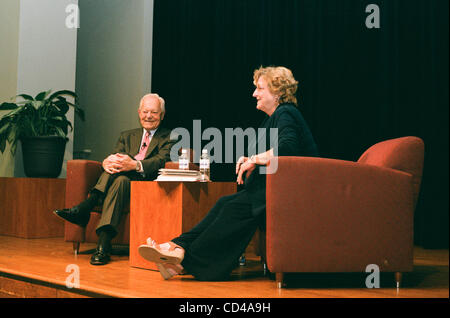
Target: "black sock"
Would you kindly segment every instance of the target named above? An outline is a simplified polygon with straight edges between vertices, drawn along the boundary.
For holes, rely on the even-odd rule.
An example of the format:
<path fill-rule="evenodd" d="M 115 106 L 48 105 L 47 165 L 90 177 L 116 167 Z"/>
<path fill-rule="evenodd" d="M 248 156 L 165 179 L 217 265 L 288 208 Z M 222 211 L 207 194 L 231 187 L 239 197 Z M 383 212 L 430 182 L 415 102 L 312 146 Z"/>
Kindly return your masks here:
<path fill-rule="evenodd" d="M 112 240 L 114 236 L 112 232 L 106 229 L 101 231 L 98 234 L 99 237 L 98 242 L 98 247 L 102 247 L 105 251 L 110 252 L 112 248 L 111 243 Z"/>
<path fill-rule="evenodd" d="M 89 197 L 78 205 L 77 206 L 79 212 L 82 213 L 90 213 L 93 208 L 97 205 L 102 197 L 102 193 L 100 191 L 93 189 L 90 193 Z"/>

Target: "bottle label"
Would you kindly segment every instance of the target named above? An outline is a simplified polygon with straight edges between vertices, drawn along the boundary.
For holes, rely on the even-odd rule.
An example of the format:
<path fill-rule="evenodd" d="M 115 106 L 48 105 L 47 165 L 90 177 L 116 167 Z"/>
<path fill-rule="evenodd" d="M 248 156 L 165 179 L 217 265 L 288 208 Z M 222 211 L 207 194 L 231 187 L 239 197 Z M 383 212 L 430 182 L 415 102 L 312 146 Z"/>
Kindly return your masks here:
<path fill-rule="evenodd" d="M 186 159 L 181 159 L 180 157 L 179 162 L 179 169 L 187 170 L 189 167 L 189 161 Z"/>
<path fill-rule="evenodd" d="M 200 159 L 200 169 L 209 169 L 210 167 L 210 163 L 208 159 Z"/>

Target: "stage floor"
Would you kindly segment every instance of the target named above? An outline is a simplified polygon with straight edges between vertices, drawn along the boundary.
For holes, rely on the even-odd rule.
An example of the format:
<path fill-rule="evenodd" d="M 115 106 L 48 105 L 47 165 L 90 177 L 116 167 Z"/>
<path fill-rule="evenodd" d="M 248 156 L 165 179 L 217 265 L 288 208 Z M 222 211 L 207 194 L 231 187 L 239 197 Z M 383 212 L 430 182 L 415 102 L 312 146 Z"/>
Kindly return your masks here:
<path fill-rule="evenodd" d="M 368 273 L 305 274 L 286 274 L 287 288 L 277 289 L 275 282 L 263 274 L 263 270 L 258 257 L 248 255 L 247 264 L 234 271 L 230 281 L 222 282 L 198 282 L 188 275 L 174 277 L 167 281 L 163 280 L 159 273 L 154 271 L 130 267 L 126 249 L 122 249 L 122 255 L 113 255 L 111 263 L 105 266 L 93 266 L 88 263 L 95 244 L 81 244 L 81 253 L 75 257 L 72 250 L 72 244 L 64 242 L 63 238 L 37 239 L 26 239 L 4 236 L 0 236 L 0 297 L 102 297 L 143 298 L 449 298 L 449 257 L 448 250 L 426 250 L 415 247 L 414 271 L 403 275 L 402 286 L 398 291 L 395 287 L 393 274 L 388 273 L 381 276 L 381 288 L 366 289 L 365 282 Z M 79 272 L 79 287 L 67 288 L 66 282 L 74 285 L 76 272 Z"/>

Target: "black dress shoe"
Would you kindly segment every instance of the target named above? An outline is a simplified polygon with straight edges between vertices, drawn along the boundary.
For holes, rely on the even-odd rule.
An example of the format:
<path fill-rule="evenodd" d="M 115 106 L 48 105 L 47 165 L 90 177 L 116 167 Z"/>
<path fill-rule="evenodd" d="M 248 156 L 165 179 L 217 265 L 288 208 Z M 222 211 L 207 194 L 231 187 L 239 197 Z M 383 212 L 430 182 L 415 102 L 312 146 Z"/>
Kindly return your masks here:
<path fill-rule="evenodd" d="M 111 245 L 112 235 L 106 230 L 104 229 L 99 231 L 98 236 L 99 234 L 99 238 L 97 246 L 96 251 L 92 256 L 90 262 L 93 265 L 103 265 L 107 264 L 110 260 L 110 254 L 112 250 L 112 243 Z"/>
<path fill-rule="evenodd" d="M 88 223 L 90 218 L 90 214 L 89 212 L 81 211 L 76 207 L 69 209 L 55 210 L 53 213 L 57 216 L 71 223 L 78 225 L 82 227 L 86 227 Z"/>
<path fill-rule="evenodd" d="M 106 265 L 110 260 L 110 253 L 105 249 L 101 247 L 99 247 L 95 250 L 97 251 L 92 255 L 90 262 L 90 264 L 95 265 Z"/>

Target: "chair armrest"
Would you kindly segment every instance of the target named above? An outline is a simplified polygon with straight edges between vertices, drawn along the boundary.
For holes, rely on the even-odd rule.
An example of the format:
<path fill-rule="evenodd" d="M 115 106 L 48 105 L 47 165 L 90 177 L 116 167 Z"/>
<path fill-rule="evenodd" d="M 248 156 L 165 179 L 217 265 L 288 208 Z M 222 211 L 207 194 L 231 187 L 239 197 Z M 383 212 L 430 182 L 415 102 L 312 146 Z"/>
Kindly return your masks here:
<path fill-rule="evenodd" d="M 341 160 L 304 157 L 278 157 L 278 165 L 276 173 L 267 175 L 267 188 L 266 192 L 267 206 L 267 262 L 270 270 L 281 272 L 297 271 L 301 269 L 308 272 L 323 271 L 364 271 L 366 264 L 378 264 L 381 270 L 412 270 L 413 224 L 413 203 L 412 176 L 404 172 L 382 167 Z"/>
<path fill-rule="evenodd" d="M 80 203 L 87 198 L 88 193 L 96 183 L 103 170 L 101 162 L 89 160 L 69 160 L 67 163 L 66 192 L 66 198 L 65 202 L 66 208 L 69 208 Z"/>

